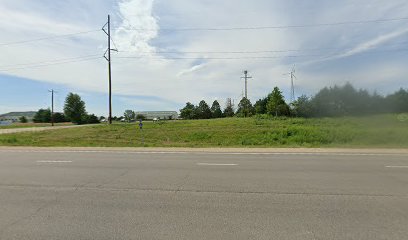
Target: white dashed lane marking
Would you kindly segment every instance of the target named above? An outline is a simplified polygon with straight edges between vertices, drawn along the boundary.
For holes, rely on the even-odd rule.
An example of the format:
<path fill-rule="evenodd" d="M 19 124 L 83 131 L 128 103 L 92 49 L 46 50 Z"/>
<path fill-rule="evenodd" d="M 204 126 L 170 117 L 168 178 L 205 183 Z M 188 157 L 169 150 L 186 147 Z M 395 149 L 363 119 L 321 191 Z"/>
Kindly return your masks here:
<path fill-rule="evenodd" d="M 35 161 L 38 163 L 71 163 L 74 161 Z"/>
<path fill-rule="evenodd" d="M 219 163 L 197 163 L 197 165 L 202 166 L 236 166 L 239 164 L 235 164 Z"/>

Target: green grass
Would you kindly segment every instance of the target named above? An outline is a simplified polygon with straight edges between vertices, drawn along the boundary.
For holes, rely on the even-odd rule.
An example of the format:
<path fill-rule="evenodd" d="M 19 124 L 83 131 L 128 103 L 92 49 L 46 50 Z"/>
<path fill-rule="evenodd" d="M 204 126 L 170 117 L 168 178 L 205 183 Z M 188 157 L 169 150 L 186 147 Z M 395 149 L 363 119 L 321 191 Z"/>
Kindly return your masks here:
<path fill-rule="evenodd" d="M 0 130 L 3 129 L 8 129 L 23 128 L 40 127 L 49 127 L 52 125 L 49 123 L 14 123 L 10 125 L 0 126 Z M 72 125 L 71 123 L 56 123 L 55 126 L 63 126 Z"/>
<path fill-rule="evenodd" d="M 143 133 L 145 140 L 145 146 L 141 142 L 142 136 L 137 124 L 96 125 L 79 128 L 65 129 L 50 131 L 0 135 L 0 145 L 13 146 L 66 146 L 121 147 L 139 147 L 143 146 L 152 147 L 351 147 L 355 148 L 362 147 L 408 148 L 408 121 L 402 120 L 396 115 L 379 115 L 368 117 L 330 118 L 316 119 L 271 119 L 267 117 L 262 117 L 242 119 L 238 118 L 207 120 L 170 121 L 161 123 L 145 122 Z"/>

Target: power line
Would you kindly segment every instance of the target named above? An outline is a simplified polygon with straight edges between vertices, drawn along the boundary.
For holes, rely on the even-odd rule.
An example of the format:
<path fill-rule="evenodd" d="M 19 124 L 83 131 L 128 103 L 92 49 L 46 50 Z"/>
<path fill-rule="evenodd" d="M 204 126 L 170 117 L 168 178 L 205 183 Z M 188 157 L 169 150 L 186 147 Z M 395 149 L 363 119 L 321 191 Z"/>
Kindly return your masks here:
<path fill-rule="evenodd" d="M 66 61 L 53 63 L 45 64 L 40 64 L 31 66 L 15 68 L 1 69 L 0 68 L 0 72 L 8 72 L 14 70 L 21 70 L 34 68 L 49 67 L 47 66 L 59 65 L 64 64 L 81 62 L 93 60 L 100 59 L 102 59 L 102 57 L 89 57 L 91 58 L 86 58 L 78 60 Z"/>
<path fill-rule="evenodd" d="M 302 28 L 318 27 L 331 26 L 336 26 L 356 24 L 382 23 L 408 20 L 408 17 L 402 17 L 400 18 L 394 18 L 384 19 L 370 20 L 352 21 L 348 21 L 328 23 L 307 24 L 297 25 L 275 26 L 262 26 L 240 27 L 224 27 L 202 28 L 163 28 L 159 29 L 137 28 L 133 28 L 117 27 L 113 29 L 120 29 L 134 31 L 228 31 L 251 30 L 256 30 L 279 29 Z"/>
<path fill-rule="evenodd" d="M 0 46 L 7 46 L 23 44 L 28 43 L 41 41 L 54 39 L 63 38 L 69 37 L 77 35 L 87 34 L 100 31 L 99 28 L 98 30 L 94 30 L 78 32 L 66 34 L 57 35 L 46 37 L 20 41 L 4 43 L 0 43 Z"/>
<path fill-rule="evenodd" d="M 178 50 L 170 51 L 135 51 L 127 50 L 129 51 L 123 50 L 117 52 L 121 53 L 131 53 L 154 54 L 248 54 L 269 53 L 275 53 L 296 52 L 309 52 L 313 51 L 332 50 L 337 50 L 348 51 L 354 49 L 352 48 L 308 48 L 304 49 L 296 49 L 274 50 L 264 50 L 242 51 L 233 51 L 235 50 L 227 51 L 176 51 Z M 408 42 L 400 42 L 398 43 L 384 45 L 387 46 L 393 46 L 404 45 L 408 43 Z"/>
<path fill-rule="evenodd" d="M 251 56 L 229 57 L 152 57 L 148 55 L 142 56 L 120 56 L 115 58 L 122 59 L 145 59 L 147 56 L 149 59 L 166 60 L 166 59 L 173 60 L 225 60 L 229 60 L 252 59 L 265 59 L 288 58 L 311 57 L 323 56 L 328 57 L 330 57 L 335 56 L 343 54 L 347 54 L 347 51 L 351 51 L 353 49 L 348 49 L 348 50 L 344 52 L 339 52 L 330 54 L 324 53 L 326 54 L 320 53 L 322 54 L 311 54 L 293 55 L 271 56 Z M 367 52 L 361 52 L 361 54 L 370 54 L 384 52 L 397 52 L 402 51 L 400 52 L 408 51 L 408 47 L 403 49 L 389 49 L 379 50 Z"/>
<path fill-rule="evenodd" d="M 112 45 L 113 44 L 115 48 L 114 50 L 113 48 L 114 51 L 119 52 L 118 48 L 115 42 L 111 36 Z"/>
<path fill-rule="evenodd" d="M 28 66 L 32 65 L 45 64 L 58 62 L 65 61 L 81 59 L 85 58 L 89 58 L 93 57 L 100 56 L 100 54 L 94 54 L 92 55 L 88 55 L 75 57 L 58 59 L 46 60 L 45 60 L 41 62 L 36 61 L 36 62 L 25 63 L 9 65 L 4 65 L 0 66 L 0 69 L 5 68 L 11 68 L 21 66 Z"/>
<path fill-rule="evenodd" d="M 151 57 L 148 59 L 159 60 L 235 60 L 256 59 L 267 59 L 288 58 L 308 57 L 317 56 L 326 56 L 326 54 L 316 54 L 312 55 L 298 55 L 278 56 L 253 56 L 233 57 Z M 139 56 L 130 56 L 126 57 L 117 57 L 115 58 L 122 59 L 145 59 L 146 56 L 141 57 Z"/>
<path fill-rule="evenodd" d="M 5 71 L 18 70 L 51 66 L 56 65 L 86 61 L 100 59 L 100 54 L 95 54 L 91 55 L 88 55 L 76 57 L 48 60 L 40 62 L 22 63 L 21 64 L 7 65 L 0 66 L 0 71 L 5 72 Z M 313 57 L 320 57 L 327 58 L 343 54 L 339 53 L 335 55 L 333 54 L 314 54 L 294 55 L 272 56 L 252 56 L 230 57 L 166 57 L 150 57 L 147 59 L 160 60 L 204 60 L 239 60 L 262 59 L 269 59 L 290 58 Z M 389 52 L 408 51 L 408 49 L 391 49 L 387 50 L 380 50 L 369 52 L 364 52 L 361 54 L 366 54 L 384 52 Z M 121 59 L 144 59 L 149 56 L 127 56 L 123 57 L 115 57 Z"/>

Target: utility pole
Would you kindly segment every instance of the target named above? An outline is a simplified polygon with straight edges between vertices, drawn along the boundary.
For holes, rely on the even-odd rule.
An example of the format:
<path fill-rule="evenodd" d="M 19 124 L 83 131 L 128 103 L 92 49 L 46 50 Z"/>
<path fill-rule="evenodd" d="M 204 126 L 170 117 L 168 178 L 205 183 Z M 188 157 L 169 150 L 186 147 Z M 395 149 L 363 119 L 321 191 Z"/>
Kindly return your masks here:
<path fill-rule="evenodd" d="M 296 74 L 295 66 L 293 66 L 292 71 L 289 73 L 283 75 L 290 75 L 291 79 L 291 88 L 290 97 L 291 103 L 295 102 L 296 98 L 295 100 L 295 91 L 294 80 L 298 78 L 296 77 L 295 72 Z"/>
<path fill-rule="evenodd" d="M 51 107 L 51 122 L 53 127 L 54 125 L 54 95 L 55 91 L 53 89 L 48 91 L 51 92 L 51 104 L 52 102 Z"/>
<path fill-rule="evenodd" d="M 245 69 L 244 74 L 246 76 L 242 77 L 241 78 L 241 79 L 245 79 L 245 98 L 248 99 L 247 84 L 248 79 L 249 79 L 253 78 L 248 76 L 248 71 L 246 70 Z"/>
<path fill-rule="evenodd" d="M 291 103 L 294 103 L 295 99 L 295 91 L 294 82 L 295 74 L 294 76 L 295 70 L 294 68 L 291 73 Z"/>
<path fill-rule="evenodd" d="M 102 29 L 108 37 L 108 48 L 105 52 L 104 57 L 108 62 L 108 68 L 109 88 L 109 116 L 108 118 L 109 124 L 112 124 L 112 80 L 111 61 L 111 51 L 117 51 L 117 49 L 111 49 L 111 32 L 110 15 L 108 15 L 108 22 L 104 25 Z M 105 29 L 107 26 L 107 30 Z"/>

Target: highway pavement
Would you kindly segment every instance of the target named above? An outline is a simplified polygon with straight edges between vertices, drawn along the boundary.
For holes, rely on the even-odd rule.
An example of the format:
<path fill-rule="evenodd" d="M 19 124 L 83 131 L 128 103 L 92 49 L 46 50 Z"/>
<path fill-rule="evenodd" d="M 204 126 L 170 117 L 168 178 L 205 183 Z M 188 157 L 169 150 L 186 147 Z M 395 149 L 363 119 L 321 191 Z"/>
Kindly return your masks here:
<path fill-rule="evenodd" d="M 408 239 L 408 155 L 406 151 L 312 151 L 304 152 L 297 150 L 267 151 L 242 151 L 238 150 L 222 151 L 209 150 L 197 151 L 171 150 L 172 151 L 125 149 L 51 149 L 0 148 L 0 239 L 202 239 L 307 239 L 368 239 Z"/>

